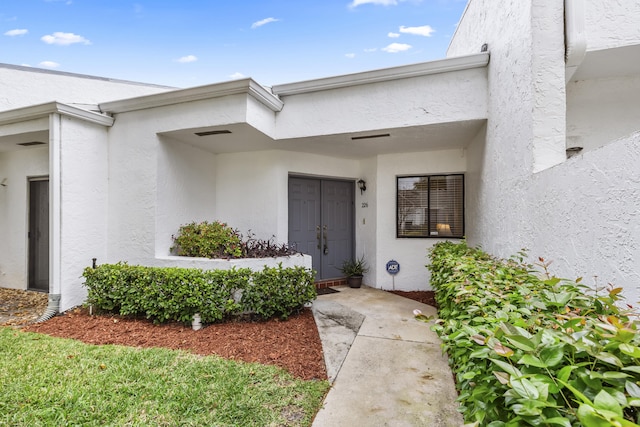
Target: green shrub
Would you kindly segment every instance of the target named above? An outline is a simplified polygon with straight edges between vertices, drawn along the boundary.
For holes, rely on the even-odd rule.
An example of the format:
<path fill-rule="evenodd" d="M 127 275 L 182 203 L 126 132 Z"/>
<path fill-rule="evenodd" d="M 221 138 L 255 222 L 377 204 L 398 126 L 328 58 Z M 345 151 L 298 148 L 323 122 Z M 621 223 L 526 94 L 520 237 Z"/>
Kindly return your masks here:
<path fill-rule="evenodd" d="M 285 269 L 280 266 L 276 268 L 265 267 L 262 271 L 253 275 L 251 284 L 243 289 L 241 302 L 244 310 L 254 313 L 265 319 L 278 315 L 282 318 L 287 318 L 289 314 L 306 302 L 310 302 L 316 298 L 315 273 L 311 270 L 299 267 Z"/>
<path fill-rule="evenodd" d="M 549 277 L 546 263 L 540 258 L 546 277 L 541 278 L 534 274 L 533 267 L 522 263 L 523 254 L 508 260 L 498 260 L 477 249 L 468 248 L 465 243 L 455 244 L 449 242 L 436 244 L 430 254 L 431 285 L 436 292 L 440 318 L 433 327 L 440 335 L 456 378 L 461 408 L 466 421 L 473 424 L 492 427 L 533 425 L 550 426 L 637 426 L 640 403 L 640 336 L 632 319 L 636 313 L 619 308 L 621 288 L 592 289 L 580 283 Z"/>
<path fill-rule="evenodd" d="M 236 230 L 221 222 L 215 221 L 211 223 L 206 221 L 199 223 L 193 222 L 180 227 L 177 235 L 172 236 L 174 240 L 174 246 L 170 249 L 179 256 L 215 258 L 238 258 L 242 256 L 241 238 Z"/>
<path fill-rule="evenodd" d="M 172 236 L 174 243 L 170 250 L 175 254 L 179 256 L 214 258 L 261 258 L 291 256 L 298 253 L 294 248 L 285 243 L 277 243 L 274 236 L 270 239 L 258 239 L 250 230 L 246 238 L 239 231 L 228 226 L 224 223 L 217 221 L 210 223 L 205 221 L 200 223 L 193 222 L 189 224 L 181 226 L 177 234 Z"/>
<path fill-rule="evenodd" d="M 197 269 L 132 266 L 125 263 L 99 265 L 95 268 L 86 268 L 83 274 L 88 292 L 88 302 L 100 309 L 126 315 L 144 316 L 156 322 L 176 321 L 189 323 L 195 313 L 200 313 L 203 322 L 215 322 L 230 316 L 250 312 L 266 319 L 276 315 L 285 318 L 316 297 L 316 291 L 313 271 L 302 267 L 284 268 L 280 265 L 276 267 L 266 267 L 261 271 L 253 272 L 249 269 L 214 270 L 206 271 Z"/>

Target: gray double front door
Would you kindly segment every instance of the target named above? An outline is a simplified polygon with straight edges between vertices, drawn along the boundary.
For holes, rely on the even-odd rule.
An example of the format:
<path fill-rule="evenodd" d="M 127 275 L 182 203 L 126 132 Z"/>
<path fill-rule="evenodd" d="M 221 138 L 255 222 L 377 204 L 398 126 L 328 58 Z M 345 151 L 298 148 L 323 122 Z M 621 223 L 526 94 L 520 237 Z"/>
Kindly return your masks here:
<path fill-rule="evenodd" d="M 290 177 L 288 197 L 289 201 L 289 244 L 294 246 L 300 252 L 311 255 L 313 260 L 313 268 L 317 273 L 316 280 L 338 278 L 344 276 L 339 270 L 344 260 L 353 258 L 354 238 L 354 183 L 350 181 L 294 177 Z"/>

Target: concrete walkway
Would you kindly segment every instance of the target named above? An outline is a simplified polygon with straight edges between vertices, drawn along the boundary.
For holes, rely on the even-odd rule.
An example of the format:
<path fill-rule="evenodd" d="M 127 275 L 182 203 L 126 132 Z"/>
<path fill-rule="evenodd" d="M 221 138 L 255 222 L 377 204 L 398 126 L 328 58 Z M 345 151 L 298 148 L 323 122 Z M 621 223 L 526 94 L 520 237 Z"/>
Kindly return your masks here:
<path fill-rule="evenodd" d="M 456 393 L 451 372 L 441 351 L 439 338 L 430 329 L 430 325 L 413 319 L 413 309 L 420 309 L 425 315 L 435 315 L 435 308 L 383 291 L 367 287 L 353 289 L 345 286 L 333 288 L 340 292 L 319 296 L 313 304 L 313 311 L 322 341 L 327 371 L 332 387 L 313 423 L 313 427 L 368 426 L 454 426 L 458 427 L 464 424 L 461 415 L 457 412 Z"/>

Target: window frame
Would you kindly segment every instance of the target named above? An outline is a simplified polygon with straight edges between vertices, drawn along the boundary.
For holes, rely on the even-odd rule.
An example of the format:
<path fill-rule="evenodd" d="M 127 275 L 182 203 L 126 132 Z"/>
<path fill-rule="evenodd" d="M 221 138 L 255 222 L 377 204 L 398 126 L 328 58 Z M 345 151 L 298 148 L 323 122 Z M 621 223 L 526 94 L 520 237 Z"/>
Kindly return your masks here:
<path fill-rule="evenodd" d="M 466 216 L 465 173 L 446 173 L 444 174 L 418 174 L 400 175 L 396 176 L 396 203 L 395 207 L 396 215 L 396 219 L 395 226 L 397 239 L 463 239 L 466 231 Z M 449 236 L 443 235 L 431 235 L 431 214 L 426 215 L 427 221 L 427 235 L 402 235 L 400 231 L 400 189 L 399 185 L 401 179 L 412 178 L 428 178 L 428 185 L 430 189 L 430 180 L 435 177 L 449 177 L 452 176 L 461 176 L 462 220 L 462 234 Z M 427 212 L 431 211 L 431 190 L 427 190 Z"/>

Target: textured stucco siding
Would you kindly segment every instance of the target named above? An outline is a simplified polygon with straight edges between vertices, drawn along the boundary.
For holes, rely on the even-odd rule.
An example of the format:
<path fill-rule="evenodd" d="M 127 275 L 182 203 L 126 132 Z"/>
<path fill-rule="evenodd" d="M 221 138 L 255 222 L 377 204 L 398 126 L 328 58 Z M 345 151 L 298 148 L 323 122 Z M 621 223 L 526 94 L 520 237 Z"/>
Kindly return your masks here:
<path fill-rule="evenodd" d="M 215 259 L 174 256 L 158 257 L 146 264 L 151 266 L 166 267 L 195 268 L 205 270 L 228 270 L 234 268 L 238 269 L 243 268 L 248 268 L 254 271 L 259 271 L 265 267 L 277 267 L 280 265 L 285 268 L 301 266 L 307 268 L 312 268 L 312 263 L 311 256 L 307 255 L 299 254 L 286 257 L 268 258 L 235 259 L 231 260 Z"/>
<path fill-rule="evenodd" d="M 302 137 L 335 133 L 359 132 L 378 129 L 460 121 L 486 118 L 487 92 L 484 83 L 486 69 L 479 68 L 412 78 L 408 78 L 390 82 L 374 83 L 346 88 L 307 93 L 282 97 L 286 107 L 276 116 L 276 137 L 281 139 Z"/>
<path fill-rule="evenodd" d="M 49 171 L 48 148 L 40 146 L 27 149 L 0 153 L 0 182 L 6 178 L 5 186 L 0 186 L 0 287 L 27 289 L 27 259 L 28 251 L 27 247 L 28 215 L 28 178 L 48 176 Z"/>
<path fill-rule="evenodd" d="M 413 290 L 424 290 L 429 288 L 429 272 L 425 266 L 428 262 L 427 249 L 442 239 L 426 238 L 396 238 L 396 176 L 459 173 L 466 173 L 467 163 L 466 153 L 464 149 L 438 151 L 402 154 L 394 154 L 378 156 L 377 163 L 376 178 L 377 186 L 374 190 L 378 201 L 375 206 L 377 219 L 375 226 L 376 240 L 377 244 L 374 248 L 376 266 L 375 275 L 372 279 L 378 288 L 388 289 Z M 401 267 L 400 271 L 394 278 L 386 272 L 386 263 L 392 259 L 398 261 Z"/>
<path fill-rule="evenodd" d="M 615 47 L 618 47 L 640 43 L 640 3 L 636 0 L 584 0 L 585 12 L 585 25 L 588 50 L 598 50 Z"/>
<path fill-rule="evenodd" d="M 633 303 L 638 300 L 638 242 L 640 232 L 637 214 L 640 203 L 638 180 L 638 135 L 619 141 L 607 143 L 633 128 L 633 117 L 637 109 L 632 100 L 637 91 L 635 78 L 579 82 L 570 84 L 565 95 L 562 78 L 562 7 L 537 0 L 494 3 L 480 0 L 471 0 L 448 54 L 463 54 L 465 47 L 487 42 L 492 55 L 489 70 L 489 116 L 485 132 L 480 132 L 468 149 L 468 241 L 498 256 L 507 257 L 526 247 L 533 262 L 540 256 L 553 261 L 551 272 L 569 278 L 584 276 L 586 284 L 593 284 L 593 276 L 598 275 L 598 284 L 614 283 L 625 288 L 625 293 Z M 553 161 L 540 164 L 541 155 L 547 148 L 556 149 L 565 138 L 564 120 L 566 120 L 569 145 L 576 134 L 602 146 L 551 167 Z"/>
<path fill-rule="evenodd" d="M 242 122 L 245 118 L 246 96 L 228 96 L 209 102 L 203 101 L 117 114 L 115 123 L 109 132 L 109 224 L 108 263 L 126 260 L 132 263 L 141 263 L 154 258 L 156 254 L 166 255 L 172 226 L 189 222 L 205 215 L 206 210 L 215 210 L 215 175 L 214 155 L 174 141 L 157 134 L 178 129 Z M 189 207 L 198 206 L 200 196 L 203 204 L 192 214 L 177 203 L 187 203 Z M 155 220 L 158 215 L 170 221 L 160 224 Z M 179 194 L 181 190 L 189 187 L 189 192 Z M 184 173 L 183 177 L 174 179 L 175 175 Z M 159 195 L 158 191 L 164 191 L 166 186 L 167 193 Z"/>
<path fill-rule="evenodd" d="M 108 101 L 168 91 L 169 88 L 114 80 L 100 79 L 67 74 L 32 71 L 25 67 L 9 68 L 0 66 L 0 111 L 53 101 L 64 103 L 95 104 Z"/>
<path fill-rule="evenodd" d="M 467 237 L 471 244 L 479 243 L 487 250 L 497 255 L 509 255 L 521 248 L 516 236 L 518 230 L 531 229 L 535 226 L 526 221 L 526 208 L 522 202 L 525 198 L 521 190 L 534 170 L 533 147 L 534 118 L 531 113 L 534 108 L 534 79 L 532 68 L 532 6 L 530 1 L 514 0 L 498 3 L 482 0 L 471 0 L 459 25 L 448 51 L 448 56 L 468 54 L 470 49 L 479 49 L 483 43 L 487 43 L 491 54 L 488 72 L 489 98 L 488 107 L 489 113 L 484 138 L 480 134 L 468 148 L 467 211 Z"/>
<path fill-rule="evenodd" d="M 217 167 L 217 195 L 218 211 L 220 218 L 232 224 L 243 232 L 250 230 L 259 238 L 268 239 L 274 236 L 278 242 L 288 242 L 288 176 L 302 174 L 315 176 L 354 179 L 358 176 L 359 168 L 357 161 L 324 156 L 276 150 L 255 152 L 223 154 L 218 156 Z"/>
<path fill-rule="evenodd" d="M 82 303 L 86 297 L 86 289 L 81 285 L 83 281 L 81 275 L 84 268 L 90 266 L 94 257 L 100 260 L 105 259 L 107 250 L 108 179 L 107 172 L 107 128 L 74 119 L 59 116 L 59 121 L 61 142 L 59 153 L 53 152 L 53 156 L 59 155 L 63 168 L 59 177 L 51 176 L 52 185 L 60 184 L 59 212 L 60 241 L 53 240 L 53 250 L 59 252 L 59 256 L 62 261 L 58 277 L 56 273 L 57 269 L 53 269 L 54 275 L 50 288 L 51 293 L 62 293 L 61 309 L 65 310 Z M 54 196 L 53 204 L 57 203 Z"/>
<path fill-rule="evenodd" d="M 180 226 L 194 221 L 198 222 L 217 219 L 216 212 L 216 156 L 210 152 L 161 136 L 158 146 L 158 164 L 155 225 L 156 229 L 155 250 L 156 256 L 167 256 L 173 243 L 172 235 L 176 234 Z"/>
<path fill-rule="evenodd" d="M 554 261 L 550 269 L 557 275 L 570 278 L 583 277 L 586 284 L 604 286 L 609 283 L 625 288 L 624 296 L 634 305 L 640 303 L 640 168 L 640 131 L 585 154 L 573 157 L 566 162 L 537 175 L 526 188 L 529 199 L 536 202 L 532 205 L 530 221 L 538 226 L 536 232 L 523 237 L 533 257 L 542 256 Z"/>

